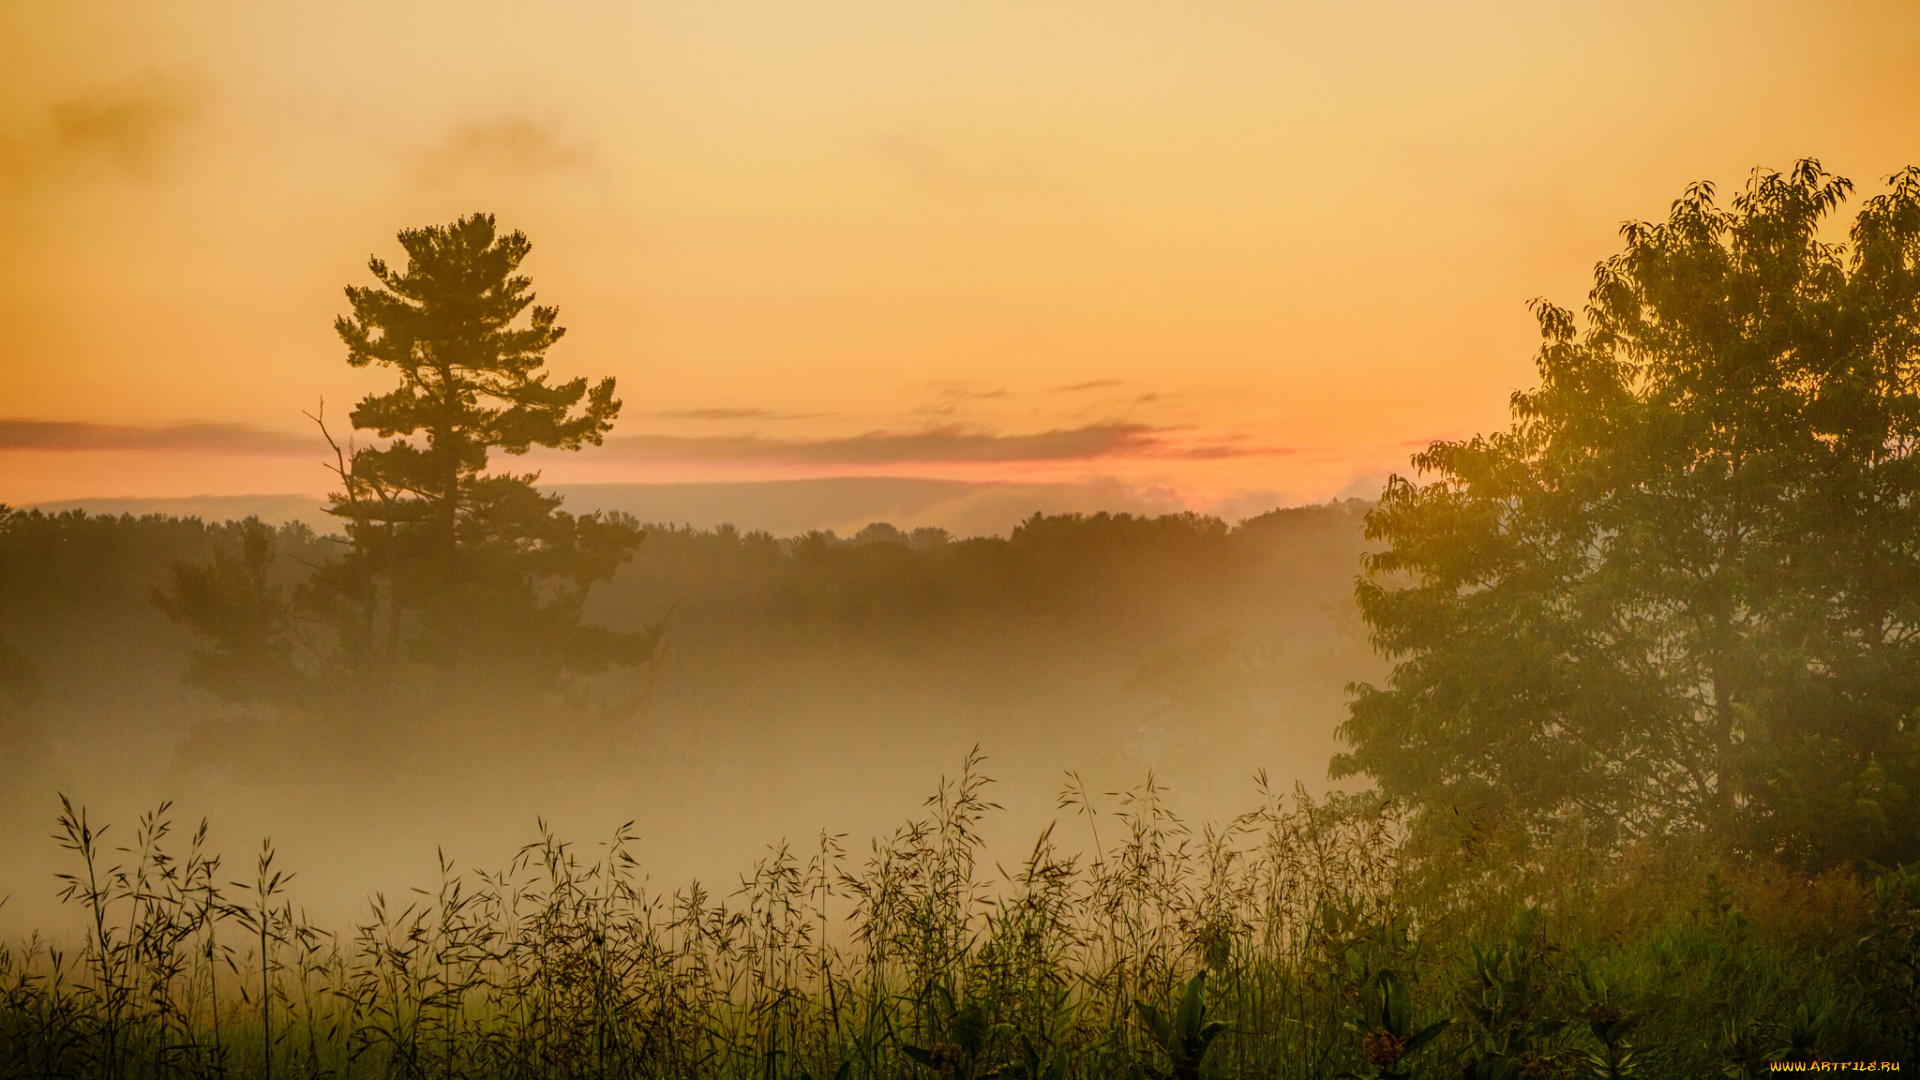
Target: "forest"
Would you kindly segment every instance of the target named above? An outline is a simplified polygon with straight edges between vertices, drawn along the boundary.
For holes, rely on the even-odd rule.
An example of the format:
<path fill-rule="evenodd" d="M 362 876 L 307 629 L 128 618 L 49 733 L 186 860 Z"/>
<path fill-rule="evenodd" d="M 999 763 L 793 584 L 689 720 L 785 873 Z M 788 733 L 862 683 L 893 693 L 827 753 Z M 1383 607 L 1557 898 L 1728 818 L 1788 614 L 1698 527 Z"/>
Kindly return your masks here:
<path fill-rule="evenodd" d="M 1920 1060 L 1920 447 L 1920 168 L 1898 173 L 1844 222 L 1853 184 L 1806 160 L 1784 173 L 1759 171 L 1729 200 L 1693 184 L 1660 223 L 1628 223 L 1580 312 L 1538 299 L 1538 386 L 1513 395 L 1507 429 L 1429 446 L 1373 500 L 1284 509 L 1233 524 L 1200 515 L 1036 514 L 1005 538 L 873 525 L 850 537 L 697 530 L 564 505 L 530 474 L 491 471 L 492 455 L 596 446 L 622 409 L 613 380 L 549 382 L 543 354 L 564 332 L 517 271 L 529 244 L 484 214 L 400 233 L 404 269 L 375 258 L 335 327 L 353 365 L 392 372 L 399 386 L 358 403 L 349 423 L 383 441 L 332 447 L 338 529 L 9 510 L 0 519 L 0 716 L 8 816 L 52 822 L 51 854 L 9 862 L 45 874 L 59 903 L 0 946 L 0 1076 L 1026 1077 L 1694 1078 L 1799 1071 L 1893 1071 Z M 678 815 L 665 849 L 629 822 L 582 840 L 538 817 L 493 862 L 449 852 L 387 889 L 390 852 L 334 852 L 328 875 L 365 874 L 357 905 L 310 909 L 282 845 L 227 850 L 155 781 L 198 792 L 250 790 L 360 843 L 460 821 L 465 852 L 533 798 L 593 806 L 625 784 Z M 705 821 L 781 823 L 728 877 L 704 864 L 733 839 Z M 103 826 L 93 793 L 111 759 L 146 803 Z M 892 786 L 915 755 L 941 754 L 918 804 Z M 826 808 L 840 823 L 793 820 L 794 805 Z"/>

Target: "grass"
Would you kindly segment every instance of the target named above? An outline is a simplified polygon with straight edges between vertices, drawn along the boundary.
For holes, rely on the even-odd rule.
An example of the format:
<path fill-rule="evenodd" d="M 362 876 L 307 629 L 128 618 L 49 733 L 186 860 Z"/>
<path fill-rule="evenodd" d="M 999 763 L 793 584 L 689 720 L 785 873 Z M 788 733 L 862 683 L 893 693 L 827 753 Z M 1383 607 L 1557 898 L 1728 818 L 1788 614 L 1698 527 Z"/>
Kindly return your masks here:
<path fill-rule="evenodd" d="M 1717 858 L 1695 841 L 1597 851 L 1572 823 L 1547 844 L 1484 833 L 1445 841 L 1362 797 L 1316 800 L 1259 787 L 1259 806 L 1226 823 L 1193 827 L 1170 814 L 1152 780 L 1122 795 L 1092 793 L 1070 775 L 1058 819 L 1010 869 L 992 860 L 979 831 L 994 806 L 976 754 L 899 830 L 856 854 L 835 837 L 771 849 L 731 893 L 650 890 L 623 829 L 589 854 L 546 831 L 498 872 L 462 872 L 442 858 L 437 885 L 396 902 L 375 896 L 361 925 L 341 936 L 306 923 L 266 845 L 241 883 L 207 847 L 205 825 L 180 841 L 165 806 L 139 820 L 129 844 L 111 846 L 83 809 L 64 802 L 57 837 L 73 858 L 62 895 L 87 915 L 85 939 L 65 949 L 37 939 L 0 946 L 0 1077 L 753 1077 L 757 1078 L 1390 1077 L 1757 1077 L 1775 1060 L 1920 1061 L 1920 872 L 1811 877 Z"/>

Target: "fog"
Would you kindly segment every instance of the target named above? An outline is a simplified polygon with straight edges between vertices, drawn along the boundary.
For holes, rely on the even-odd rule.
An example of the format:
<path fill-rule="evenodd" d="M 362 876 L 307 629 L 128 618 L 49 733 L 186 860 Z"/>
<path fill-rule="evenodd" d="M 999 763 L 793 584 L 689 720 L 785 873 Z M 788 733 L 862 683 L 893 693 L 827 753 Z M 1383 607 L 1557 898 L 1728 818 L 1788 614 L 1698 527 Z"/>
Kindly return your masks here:
<path fill-rule="evenodd" d="M 298 872 L 290 894 L 318 925 L 346 929 L 376 891 L 392 896 L 437 881 L 439 852 L 464 869 L 499 866 L 546 828 L 588 847 L 631 820 L 645 873 L 663 888 L 697 880 L 724 896 L 773 842 L 812 846 L 823 829 L 856 852 L 903 821 L 978 746 L 1002 810 L 988 822 L 993 854 L 1012 865 L 1049 822 L 1070 772 L 1092 793 L 1116 793 L 1152 777 L 1190 820 L 1227 818 L 1255 803 L 1254 774 L 1322 791 L 1348 682 L 1378 675 L 1352 602 L 1363 504 L 1349 502 L 1276 511 L 1233 524 L 1199 515 L 1034 514 L 1001 535 L 961 536 L 914 520 L 781 536 L 721 526 L 652 525 L 634 557 L 590 594 L 585 622 L 618 629 L 660 628 L 653 663 L 572 681 L 556 694 L 516 686 L 511 674 L 445 676 L 413 686 L 415 709 L 397 720 L 230 705 L 183 679 L 206 640 L 164 613 L 155 596 L 174 587 L 176 570 L 236 549 L 236 526 L 187 517 L 14 512 L 2 532 L 0 634 L 24 660 L 14 682 L 38 688 L 4 733 L 4 796 L 0 796 L 0 934 L 62 929 L 54 874 L 74 869 L 50 837 L 63 794 L 126 844 L 140 814 L 170 799 L 177 828 L 209 819 L 211 841 L 238 876 L 269 837 L 280 869 Z M 341 547 L 283 512 L 273 573 L 296 584 Z M 819 521 L 858 512 L 858 498 L 817 489 Z M 761 515 L 801 520 L 806 490 L 785 492 Z M 689 516 L 685 493 L 654 504 L 660 517 Z M 623 508 L 644 515 L 647 492 L 627 492 Z M 586 511 L 591 490 L 569 492 L 568 509 Z M 969 507 L 1012 496 L 972 492 Z"/>

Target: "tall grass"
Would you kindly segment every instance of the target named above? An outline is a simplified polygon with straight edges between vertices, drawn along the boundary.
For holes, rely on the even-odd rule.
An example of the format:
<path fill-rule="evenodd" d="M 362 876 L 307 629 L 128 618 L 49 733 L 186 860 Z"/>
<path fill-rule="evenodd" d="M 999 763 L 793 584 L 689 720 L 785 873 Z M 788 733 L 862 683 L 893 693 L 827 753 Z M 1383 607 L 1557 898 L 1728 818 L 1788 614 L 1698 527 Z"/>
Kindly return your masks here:
<path fill-rule="evenodd" d="M 1684 842 L 1597 851 L 1572 831 L 1553 844 L 1415 834 L 1391 806 L 1258 788 L 1259 805 L 1231 821 L 1194 828 L 1173 815 L 1152 780 L 1125 794 L 1094 793 L 1070 775 L 1058 818 L 1011 867 L 992 860 L 981 837 L 991 789 L 976 754 L 898 831 L 854 853 L 836 835 L 771 849 L 730 893 L 650 888 L 624 828 L 589 853 L 546 830 L 499 871 L 463 872 L 442 857 L 436 885 L 397 901 L 373 896 L 362 924 L 340 936 L 310 924 L 289 897 L 290 880 L 263 845 L 249 882 L 231 882 L 202 825 L 178 845 L 167 805 L 142 818 L 124 846 L 63 800 L 57 838 L 74 860 L 60 886 L 86 917 L 84 938 L 67 949 L 37 938 L 0 946 L 0 1076 L 147 1077 L 1006 1077 L 1758 1076 L 1775 1059 L 1914 1061 L 1920 1013 L 1920 873 L 1809 880 L 1755 866 L 1736 871 Z"/>

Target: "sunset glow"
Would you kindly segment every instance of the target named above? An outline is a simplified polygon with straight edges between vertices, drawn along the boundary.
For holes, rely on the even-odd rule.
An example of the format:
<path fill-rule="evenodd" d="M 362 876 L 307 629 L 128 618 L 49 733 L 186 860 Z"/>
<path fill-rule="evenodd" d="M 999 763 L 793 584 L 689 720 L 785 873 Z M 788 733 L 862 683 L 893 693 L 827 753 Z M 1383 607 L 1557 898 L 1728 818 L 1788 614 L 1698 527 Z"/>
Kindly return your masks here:
<path fill-rule="evenodd" d="M 1510 391 L 1532 382 L 1530 296 L 1576 305 L 1624 216 L 1657 217 L 1690 180 L 1736 187 L 1751 170 L 1814 155 L 1869 193 L 1918 151 L 1920 8 L 1900 3 L 1528 4 L 752 3 L 706 0 L 644 4 L 12 5 L 0 13 L 0 325 L 0 500 L 17 505 L 94 497 L 324 493 L 326 447 L 308 412 L 344 438 L 350 403 L 391 379 L 347 367 L 331 325 L 371 254 L 395 258 L 394 231 L 485 210 L 535 243 L 526 269 L 570 332 L 549 357 L 556 374 L 617 375 L 625 410 L 604 449 L 530 458 L 551 484 L 883 476 L 1050 483 L 1110 479 L 1203 511 L 1369 493 L 1418 446 L 1498 426 Z"/>

